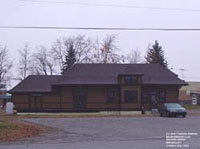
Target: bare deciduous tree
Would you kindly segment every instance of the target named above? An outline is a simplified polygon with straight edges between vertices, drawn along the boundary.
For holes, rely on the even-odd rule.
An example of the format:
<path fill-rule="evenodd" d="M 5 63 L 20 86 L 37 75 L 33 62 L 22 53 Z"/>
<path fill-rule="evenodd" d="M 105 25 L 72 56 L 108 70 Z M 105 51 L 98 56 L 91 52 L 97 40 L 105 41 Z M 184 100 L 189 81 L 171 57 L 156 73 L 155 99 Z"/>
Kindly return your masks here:
<path fill-rule="evenodd" d="M 100 43 L 98 39 L 96 39 L 96 40 L 92 46 L 92 53 L 91 58 L 93 63 L 102 63 L 101 48 Z"/>
<path fill-rule="evenodd" d="M 18 51 L 20 56 L 19 65 L 18 70 L 19 68 L 19 80 L 23 80 L 28 76 L 30 72 L 30 69 L 31 65 L 30 67 L 31 61 L 30 48 L 28 44 L 25 44 L 23 48 L 24 49 L 22 49 Z"/>
<path fill-rule="evenodd" d="M 59 38 L 61 39 L 58 39 L 54 42 L 52 47 L 51 49 L 51 53 L 54 59 L 55 63 L 57 63 L 59 66 L 60 71 L 64 66 L 63 67 L 65 56 L 66 50 L 63 44 L 63 39 Z"/>
<path fill-rule="evenodd" d="M 140 63 L 142 61 L 141 52 L 140 51 L 136 49 L 137 50 L 133 50 L 128 54 L 126 60 L 127 58 L 127 62 L 132 63 Z"/>
<path fill-rule="evenodd" d="M 48 52 L 48 51 L 45 46 L 40 46 L 39 50 L 36 54 L 35 52 L 32 57 L 33 57 L 33 63 L 31 68 L 31 72 L 32 74 L 43 75 L 53 75 L 54 71 L 55 71 L 54 68 L 54 63 L 51 56 Z"/>
<path fill-rule="evenodd" d="M 90 55 L 92 43 L 90 39 L 85 37 L 86 36 L 80 35 L 76 36 L 78 37 L 74 37 L 68 38 L 64 40 L 64 44 L 66 49 L 69 49 L 72 44 L 75 50 L 76 60 L 77 63 L 89 63 L 90 61 Z"/>
<path fill-rule="evenodd" d="M 7 48 L 6 47 L 2 47 L 0 44 L 0 84 L 4 84 L 8 85 L 10 83 L 11 77 L 11 73 L 10 71 L 12 67 L 12 63 L 9 59 L 9 55 L 8 55 L 9 53 L 7 52 L 9 52 Z"/>
<path fill-rule="evenodd" d="M 104 41 L 100 44 L 97 39 L 95 46 L 94 47 L 93 56 L 92 56 L 94 64 L 95 63 L 119 63 L 121 62 L 121 58 L 119 54 L 115 53 L 118 51 L 116 50 L 119 50 L 117 46 L 115 45 L 116 35 L 107 35 L 105 39 L 102 40 Z"/>
<path fill-rule="evenodd" d="M 65 55 L 66 57 L 67 52 L 72 45 L 75 50 L 76 63 L 91 63 L 91 49 L 92 43 L 90 39 L 82 35 L 77 35 L 79 36 L 66 38 L 61 39 L 57 39 L 57 40 L 53 45 L 51 51 L 52 54 L 54 58 L 55 62 L 59 64 L 59 65 L 61 71 L 64 67 L 65 59 Z"/>

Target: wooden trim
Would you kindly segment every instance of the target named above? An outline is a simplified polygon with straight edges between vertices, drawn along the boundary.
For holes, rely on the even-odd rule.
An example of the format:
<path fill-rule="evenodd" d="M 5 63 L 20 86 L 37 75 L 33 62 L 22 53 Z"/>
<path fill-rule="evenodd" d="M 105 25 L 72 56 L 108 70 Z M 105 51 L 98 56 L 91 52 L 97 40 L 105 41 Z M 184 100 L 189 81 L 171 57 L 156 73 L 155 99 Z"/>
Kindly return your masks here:
<path fill-rule="evenodd" d="M 141 106 L 140 104 L 141 110 L 142 112 L 142 106 L 144 109 L 143 98 L 143 88 L 144 87 L 140 86 L 140 93 L 141 91 L 140 96 L 140 102 Z"/>
<path fill-rule="evenodd" d="M 61 102 L 61 106 L 63 104 L 73 104 L 73 102 Z"/>
<path fill-rule="evenodd" d="M 59 101 L 57 102 L 45 102 L 43 103 L 44 105 L 49 104 L 59 104 L 60 106 L 60 102 Z"/>
<path fill-rule="evenodd" d="M 177 102 L 179 102 L 179 95 L 180 87 L 177 87 Z"/>
<path fill-rule="evenodd" d="M 31 109 L 31 96 L 32 95 L 28 94 L 29 98 L 29 109 Z"/>
<path fill-rule="evenodd" d="M 37 98 L 38 97 L 34 96 L 34 109 L 36 109 L 37 105 Z"/>
<path fill-rule="evenodd" d="M 29 102 L 18 102 L 15 104 L 28 104 L 29 106 Z"/>
<path fill-rule="evenodd" d="M 86 104 L 119 104 L 120 99 L 119 101 L 111 103 L 103 102 L 86 102 Z M 60 102 L 45 102 L 42 104 L 60 104 Z M 62 102 L 62 104 L 73 104 L 73 102 Z"/>
<path fill-rule="evenodd" d="M 41 109 L 43 109 L 43 95 L 42 93 L 41 100 Z"/>
<path fill-rule="evenodd" d="M 88 87 L 93 86 L 120 86 L 120 84 L 66 84 L 68 85 L 64 84 L 66 85 L 60 84 L 62 85 L 55 85 L 53 86 L 66 87 L 77 87 L 78 86 L 83 87 L 87 87 L 90 86 Z"/>
<path fill-rule="evenodd" d="M 60 103 L 59 107 L 61 110 L 62 98 L 62 90 L 61 87 L 59 91 Z"/>
<path fill-rule="evenodd" d="M 119 103 L 120 102 L 110 103 L 97 103 L 93 102 L 95 103 L 86 103 L 88 104 L 99 105 L 103 104 L 112 105 L 118 105 Z"/>
<path fill-rule="evenodd" d="M 53 102 L 43 102 L 43 104 L 60 104 L 60 102 L 59 101 L 55 102 L 57 101 Z M 61 106 L 63 104 L 73 104 L 73 102 L 61 102 Z"/>
<path fill-rule="evenodd" d="M 10 99 L 11 101 L 12 103 L 13 101 L 13 97 L 12 95 Z"/>
<path fill-rule="evenodd" d="M 121 96 L 121 85 L 118 90 L 119 92 L 119 110 L 121 110 L 122 99 Z"/>

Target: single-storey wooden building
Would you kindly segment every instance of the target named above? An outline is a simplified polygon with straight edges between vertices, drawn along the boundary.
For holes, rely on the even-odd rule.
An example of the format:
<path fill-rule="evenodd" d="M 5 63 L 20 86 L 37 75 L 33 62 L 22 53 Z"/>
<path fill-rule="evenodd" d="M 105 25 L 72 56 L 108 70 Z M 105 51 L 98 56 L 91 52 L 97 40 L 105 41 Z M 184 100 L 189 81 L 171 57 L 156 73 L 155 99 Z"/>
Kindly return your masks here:
<path fill-rule="evenodd" d="M 69 70 L 62 75 L 51 76 L 33 75 L 28 77 L 11 90 L 9 91 L 12 95 L 12 101 L 14 102 L 16 110 L 21 111 L 94 111 L 117 110 L 139 110 L 143 107 L 147 110 L 166 102 L 178 102 L 179 91 L 180 87 L 187 84 L 186 82 L 178 78 L 176 74 L 158 64 L 76 64 Z"/>

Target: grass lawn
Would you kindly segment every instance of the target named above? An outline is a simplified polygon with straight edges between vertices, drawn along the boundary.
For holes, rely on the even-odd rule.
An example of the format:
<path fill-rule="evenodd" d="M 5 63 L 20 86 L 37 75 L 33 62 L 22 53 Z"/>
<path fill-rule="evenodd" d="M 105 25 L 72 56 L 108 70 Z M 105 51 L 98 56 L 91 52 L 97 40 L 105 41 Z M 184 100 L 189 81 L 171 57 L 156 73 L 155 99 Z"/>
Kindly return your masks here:
<path fill-rule="evenodd" d="M 9 122 L 0 121 L 0 132 L 7 129 L 16 129 L 17 128 L 17 124 Z"/>
<path fill-rule="evenodd" d="M 0 142 L 3 141 L 15 141 L 23 138 L 27 138 L 40 135 L 41 133 L 45 131 L 45 129 L 44 128 L 40 126 L 27 123 L 17 121 L 18 119 L 14 116 L 4 116 L 0 115 Z"/>
<path fill-rule="evenodd" d="M 195 105 L 187 104 L 183 106 L 188 110 L 200 110 L 200 105 Z"/>

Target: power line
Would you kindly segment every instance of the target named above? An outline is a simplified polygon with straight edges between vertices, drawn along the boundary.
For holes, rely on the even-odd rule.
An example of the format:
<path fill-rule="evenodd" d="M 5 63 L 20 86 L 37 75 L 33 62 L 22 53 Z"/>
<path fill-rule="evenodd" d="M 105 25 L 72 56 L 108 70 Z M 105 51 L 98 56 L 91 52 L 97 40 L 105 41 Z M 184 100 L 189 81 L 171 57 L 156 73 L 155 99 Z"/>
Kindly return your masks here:
<path fill-rule="evenodd" d="M 119 31 L 167 31 L 171 32 L 176 31 L 200 31 L 200 28 L 134 28 L 118 27 L 114 28 L 116 27 L 72 27 L 56 26 L 0 26 L 0 29 L 36 29 L 53 30 L 102 30 Z"/>
<path fill-rule="evenodd" d="M 126 5 L 122 5 L 108 4 L 104 4 L 90 3 L 86 3 L 70 2 L 56 1 L 52 1 L 36 0 L 20 0 L 18 1 L 28 2 L 43 3 L 61 4 L 70 5 L 76 5 L 89 6 L 104 7 L 109 7 L 122 8 L 137 9 L 145 9 L 160 10 L 178 11 L 182 11 L 195 12 L 200 12 L 200 9 L 191 9 L 177 8 L 173 8 L 157 7 L 152 7 L 142 6 Z"/>

